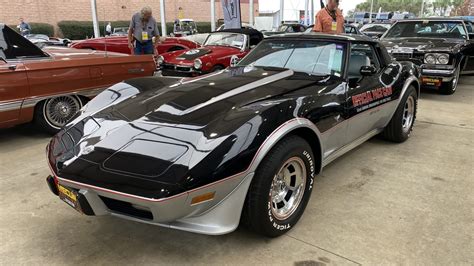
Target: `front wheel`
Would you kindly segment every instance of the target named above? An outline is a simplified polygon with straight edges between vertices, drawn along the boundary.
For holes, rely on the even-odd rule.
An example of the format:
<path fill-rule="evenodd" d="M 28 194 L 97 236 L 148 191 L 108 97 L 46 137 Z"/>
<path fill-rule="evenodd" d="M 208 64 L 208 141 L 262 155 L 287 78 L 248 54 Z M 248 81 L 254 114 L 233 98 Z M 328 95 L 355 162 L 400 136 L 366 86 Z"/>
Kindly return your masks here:
<path fill-rule="evenodd" d="M 394 115 L 391 120 L 382 133 L 384 137 L 388 140 L 399 143 L 406 141 L 409 137 L 412 131 L 416 116 L 418 96 L 416 90 L 413 86 L 410 86 L 402 97 L 399 105 Z"/>
<path fill-rule="evenodd" d="M 37 126 L 38 126 L 43 130 L 49 133 L 54 134 L 58 132 L 82 107 L 83 103 L 79 97 L 71 95 L 66 95 L 48 99 L 39 103 L 35 109 L 35 118 L 34 120 Z"/>
<path fill-rule="evenodd" d="M 441 94 L 448 95 L 454 94 L 457 88 L 459 81 L 461 69 L 461 64 L 460 64 L 455 71 L 454 76 L 454 78 L 449 82 L 445 82 L 440 86 L 439 91 Z"/>
<path fill-rule="evenodd" d="M 314 158 L 310 145 L 303 139 L 296 136 L 290 136 L 279 142 L 268 154 L 257 169 L 248 192 L 242 218 L 244 224 L 248 226 L 251 230 L 269 237 L 276 237 L 282 235 L 291 229 L 298 221 L 302 215 L 309 200 L 313 185 L 315 172 L 314 167 Z"/>

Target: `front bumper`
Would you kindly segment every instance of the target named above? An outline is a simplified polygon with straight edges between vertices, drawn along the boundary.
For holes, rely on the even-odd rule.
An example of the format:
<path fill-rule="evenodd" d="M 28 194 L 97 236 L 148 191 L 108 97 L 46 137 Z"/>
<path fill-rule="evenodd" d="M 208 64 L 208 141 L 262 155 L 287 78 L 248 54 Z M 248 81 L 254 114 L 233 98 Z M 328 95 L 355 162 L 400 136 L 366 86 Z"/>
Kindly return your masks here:
<path fill-rule="evenodd" d="M 455 77 L 456 69 L 452 68 L 452 66 L 433 67 L 433 66 L 422 65 L 421 68 L 421 75 L 420 80 L 422 85 L 429 86 L 433 86 L 438 87 L 442 85 L 442 83 L 449 82 L 451 82 Z"/>
<path fill-rule="evenodd" d="M 192 66 L 186 65 L 176 65 L 164 63 L 164 64 L 160 65 L 159 68 L 160 69 L 163 76 L 168 76 L 189 77 L 193 77 L 205 74 L 203 71 L 197 70 Z"/>
<path fill-rule="evenodd" d="M 191 232 L 214 235 L 224 234 L 234 231 L 239 224 L 241 212 L 248 188 L 254 173 L 241 173 L 216 182 L 209 185 L 188 191 L 171 197 L 159 199 L 146 198 L 77 182 L 54 176 L 47 177 L 48 185 L 53 194 L 57 195 L 57 184 L 75 190 L 83 213 L 87 215 L 111 215 L 130 220 L 167 227 Z M 192 200 L 199 196 L 214 193 L 213 199 L 194 204 Z"/>

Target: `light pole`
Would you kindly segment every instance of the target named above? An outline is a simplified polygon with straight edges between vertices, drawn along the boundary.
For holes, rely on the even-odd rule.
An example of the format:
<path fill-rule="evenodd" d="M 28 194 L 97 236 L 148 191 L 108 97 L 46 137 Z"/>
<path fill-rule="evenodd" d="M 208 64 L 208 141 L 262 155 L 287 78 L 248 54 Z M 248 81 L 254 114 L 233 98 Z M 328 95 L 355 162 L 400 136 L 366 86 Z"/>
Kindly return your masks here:
<path fill-rule="evenodd" d="M 160 13 L 161 25 L 162 35 L 163 37 L 167 36 L 166 22 L 165 13 L 165 0 L 160 0 Z"/>
<path fill-rule="evenodd" d="M 253 0 L 249 0 L 249 22 L 250 26 L 253 26 L 254 22 L 254 2 Z"/>
<path fill-rule="evenodd" d="M 374 0 L 372 0 L 371 3 L 371 5 L 369 17 L 369 23 L 372 23 L 372 16 L 373 10 Z"/>
<path fill-rule="evenodd" d="M 282 23 L 284 19 L 284 0 L 280 0 L 280 21 L 278 22 L 279 24 L 277 27 L 281 24 L 279 23 Z"/>
<path fill-rule="evenodd" d="M 421 0 L 422 2 L 420 13 L 420 17 L 421 19 L 424 15 L 424 0 Z"/>
<path fill-rule="evenodd" d="M 91 0 L 91 9 L 92 13 L 93 25 L 94 34 L 95 38 L 99 38 L 100 36 L 99 26 L 97 13 L 97 9 L 96 0 Z"/>
<path fill-rule="evenodd" d="M 215 31 L 216 29 L 215 11 L 215 0 L 210 0 L 211 10 L 211 31 Z"/>

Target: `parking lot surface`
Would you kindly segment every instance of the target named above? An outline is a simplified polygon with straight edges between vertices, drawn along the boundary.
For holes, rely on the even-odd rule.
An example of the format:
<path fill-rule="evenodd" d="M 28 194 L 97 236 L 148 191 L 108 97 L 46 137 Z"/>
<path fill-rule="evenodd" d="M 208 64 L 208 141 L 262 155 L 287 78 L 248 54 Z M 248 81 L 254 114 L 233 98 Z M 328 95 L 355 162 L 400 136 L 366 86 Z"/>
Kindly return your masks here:
<path fill-rule="evenodd" d="M 52 194 L 46 185 L 45 178 L 49 173 L 44 150 L 50 136 L 37 132 L 30 124 L 0 131 L 0 264 L 108 264 L 251 264 L 316 265 L 380 264 L 384 263 L 442 265 L 474 264 L 474 100 L 474 77 L 463 77 L 457 92 L 451 96 L 444 96 L 431 91 L 423 91 L 419 104 L 417 119 L 412 137 L 403 144 L 388 143 L 378 138 L 374 138 L 330 164 L 316 180 L 316 184 L 306 211 L 299 223 L 288 234 L 276 239 L 268 239 L 239 228 L 236 232 L 222 236 L 208 236 L 189 233 L 108 217 L 91 217 L 80 215 Z"/>

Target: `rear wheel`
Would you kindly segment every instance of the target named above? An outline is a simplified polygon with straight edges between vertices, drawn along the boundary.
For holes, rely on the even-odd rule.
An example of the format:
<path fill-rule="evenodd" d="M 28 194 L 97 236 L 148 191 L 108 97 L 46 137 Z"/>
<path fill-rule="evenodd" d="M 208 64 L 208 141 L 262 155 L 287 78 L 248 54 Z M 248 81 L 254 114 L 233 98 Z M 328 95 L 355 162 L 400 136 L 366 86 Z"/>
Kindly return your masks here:
<path fill-rule="evenodd" d="M 313 154 L 309 145 L 304 139 L 296 136 L 291 136 L 284 139 L 275 146 L 267 155 L 258 168 L 248 192 L 242 218 L 243 223 L 256 232 L 271 237 L 277 237 L 289 231 L 298 221 L 302 215 L 309 200 L 312 190 L 314 174 L 314 159 Z"/>
<path fill-rule="evenodd" d="M 407 90 L 400 103 L 394 115 L 389 123 L 382 133 L 386 139 L 391 141 L 400 143 L 406 141 L 409 137 L 411 133 L 416 117 L 417 106 L 417 102 L 418 98 L 416 90 L 413 86 L 409 86 Z"/>
<path fill-rule="evenodd" d="M 58 132 L 82 107 L 83 103 L 79 97 L 70 95 L 66 95 L 48 99 L 39 103 L 35 109 L 35 117 L 34 121 L 40 128 L 47 132 L 54 134 Z"/>
<path fill-rule="evenodd" d="M 439 90 L 441 94 L 448 95 L 454 94 L 457 88 L 459 82 L 461 65 L 459 65 L 456 70 L 454 76 L 454 78 L 449 82 L 445 82 L 440 86 Z"/>

